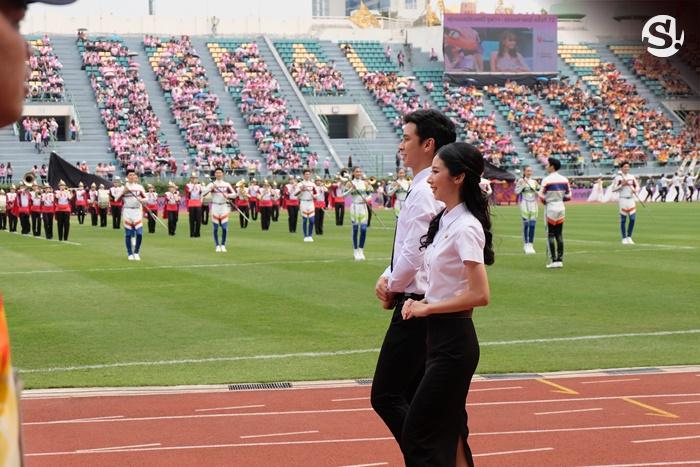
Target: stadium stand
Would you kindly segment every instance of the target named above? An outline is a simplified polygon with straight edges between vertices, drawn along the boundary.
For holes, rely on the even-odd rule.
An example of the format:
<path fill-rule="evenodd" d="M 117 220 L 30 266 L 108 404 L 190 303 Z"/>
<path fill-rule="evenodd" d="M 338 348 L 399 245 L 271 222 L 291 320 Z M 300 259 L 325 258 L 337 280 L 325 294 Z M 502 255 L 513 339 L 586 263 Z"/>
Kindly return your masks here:
<path fill-rule="evenodd" d="M 31 101 L 62 101 L 65 97 L 64 82 L 60 72 L 63 66 L 54 53 L 50 38 L 46 35 L 39 37 L 28 37 L 27 42 L 30 51 L 30 55 L 27 62 L 29 67 L 29 76 L 27 82 L 27 99 Z"/>
<path fill-rule="evenodd" d="M 608 48 L 625 63 L 656 96 L 665 97 L 683 97 L 691 95 L 692 91 L 688 85 L 682 80 L 677 78 L 681 72 L 668 61 L 660 59 L 649 54 L 643 45 L 625 45 L 611 44 Z"/>
<path fill-rule="evenodd" d="M 341 95 L 345 93 L 345 88 L 342 74 L 338 71 L 333 62 L 327 58 L 318 41 L 306 39 L 308 40 L 274 40 L 274 45 L 301 91 L 305 94 L 318 95 Z"/>

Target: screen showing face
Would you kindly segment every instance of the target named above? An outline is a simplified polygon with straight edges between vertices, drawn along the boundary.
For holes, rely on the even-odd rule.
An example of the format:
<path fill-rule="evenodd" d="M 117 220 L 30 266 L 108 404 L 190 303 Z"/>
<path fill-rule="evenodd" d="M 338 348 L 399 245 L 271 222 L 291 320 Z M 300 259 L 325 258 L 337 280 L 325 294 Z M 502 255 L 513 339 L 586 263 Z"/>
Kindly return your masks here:
<path fill-rule="evenodd" d="M 446 14 L 444 23 L 443 48 L 445 63 L 445 72 L 514 74 L 519 73 L 541 74 L 546 73 L 557 73 L 557 29 L 556 16 L 543 15 Z"/>

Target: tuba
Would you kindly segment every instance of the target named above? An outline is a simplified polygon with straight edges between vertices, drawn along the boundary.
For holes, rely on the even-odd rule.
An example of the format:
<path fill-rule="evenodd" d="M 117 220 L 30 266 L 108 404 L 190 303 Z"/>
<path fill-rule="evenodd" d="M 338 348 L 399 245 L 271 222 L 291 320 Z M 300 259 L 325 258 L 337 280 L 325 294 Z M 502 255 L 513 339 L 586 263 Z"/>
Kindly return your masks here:
<path fill-rule="evenodd" d="M 36 177 L 32 172 L 28 172 L 26 173 L 25 173 L 22 179 L 24 185 L 28 187 L 32 187 L 35 183 Z"/>
<path fill-rule="evenodd" d="M 375 176 L 371 176 L 367 181 L 368 181 L 368 183 L 374 187 L 377 185 L 377 178 Z"/>

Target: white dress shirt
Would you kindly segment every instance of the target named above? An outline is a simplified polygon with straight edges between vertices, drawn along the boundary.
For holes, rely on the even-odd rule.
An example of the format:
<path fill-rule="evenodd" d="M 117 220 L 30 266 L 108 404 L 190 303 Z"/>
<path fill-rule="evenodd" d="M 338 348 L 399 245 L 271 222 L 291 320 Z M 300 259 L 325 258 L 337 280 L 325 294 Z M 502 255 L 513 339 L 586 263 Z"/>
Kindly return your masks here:
<path fill-rule="evenodd" d="M 391 292 L 399 293 L 399 292 L 419 294 L 424 294 L 427 286 L 426 275 L 423 265 L 423 259 L 425 251 L 420 249 L 420 240 L 427 232 L 429 224 L 433 217 L 444 207 L 442 203 L 436 200 L 427 182 L 432 169 L 428 167 L 415 175 L 409 194 L 397 220 L 396 235 L 394 243 L 393 270 L 391 265 L 386 269 L 383 275 L 388 278 L 388 287 Z"/>
<path fill-rule="evenodd" d="M 433 242 L 425 251 L 425 268 L 427 276 L 427 288 L 425 293 L 427 303 L 434 303 L 455 297 L 463 292 L 468 286 L 468 282 L 464 275 L 464 262 L 484 263 L 483 250 L 485 243 L 485 236 L 481 223 L 466 208 L 461 202 L 450 211 L 445 213 L 440 220 L 439 229 L 434 238 Z"/>

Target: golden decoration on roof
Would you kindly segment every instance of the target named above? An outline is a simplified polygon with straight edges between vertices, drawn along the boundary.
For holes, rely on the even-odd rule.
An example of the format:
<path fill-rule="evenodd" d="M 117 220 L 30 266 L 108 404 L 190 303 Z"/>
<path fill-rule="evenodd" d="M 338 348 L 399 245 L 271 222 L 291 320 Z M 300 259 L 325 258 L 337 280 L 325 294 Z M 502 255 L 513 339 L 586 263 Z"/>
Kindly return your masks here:
<path fill-rule="evenodd" d="M 380 27 L 380 23 L 374 14 L 372 14 L 368 7 L 367 7 L 363 1 L 360 2 L 360 8 L 351 14 L 350 20 L 356 25 L 361 28 L 376 27 Z"/>

